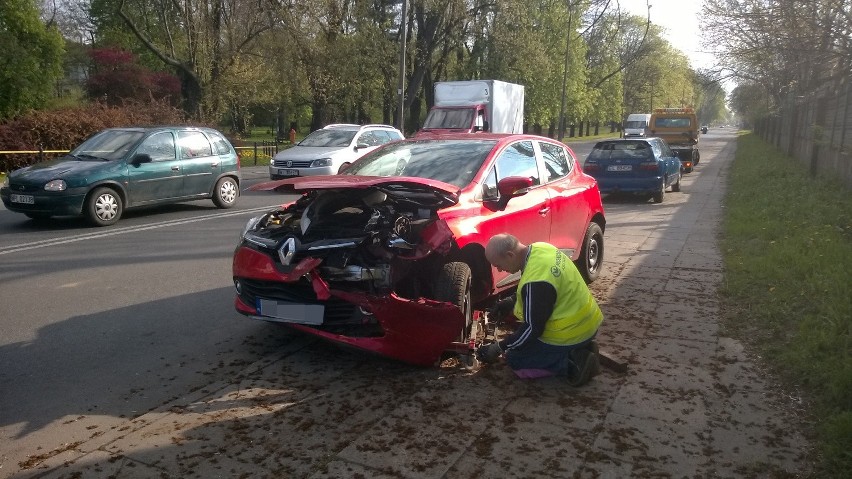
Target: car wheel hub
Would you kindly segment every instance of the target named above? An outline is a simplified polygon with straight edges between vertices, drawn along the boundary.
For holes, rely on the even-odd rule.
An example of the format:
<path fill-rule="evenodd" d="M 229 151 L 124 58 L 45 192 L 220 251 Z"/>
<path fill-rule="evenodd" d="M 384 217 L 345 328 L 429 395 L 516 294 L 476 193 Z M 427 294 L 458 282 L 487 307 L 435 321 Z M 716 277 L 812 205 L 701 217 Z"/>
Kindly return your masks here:
<path fill-rule="evenodd" d="M 95 205 L 97 216 L 105 220 L 112 219 L 116 214 L 117 206 L 115 200 L 112 196 L 104 195 L 99 197 Z"/>
<path fill-rule="evenodd" d="M 227 181 L 222 184 L 220 192 L 220 196 L 225 202 L 230 203 L 234 202 L 236 198 L 236 187 L 231 181 Z"/>

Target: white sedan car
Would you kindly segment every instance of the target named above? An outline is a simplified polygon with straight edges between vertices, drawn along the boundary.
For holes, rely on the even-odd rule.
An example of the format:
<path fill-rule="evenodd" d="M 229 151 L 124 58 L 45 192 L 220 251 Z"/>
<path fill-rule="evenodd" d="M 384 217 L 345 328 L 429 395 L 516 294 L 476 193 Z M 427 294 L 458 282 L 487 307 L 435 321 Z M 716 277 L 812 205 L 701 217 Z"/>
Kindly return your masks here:
<path fill-rule="evenodd" d="M 277 153 L 270 162 L 269 173 L 272 180 L 294 177 L 337 174 L 358 158 L 384 144 L 405 138 L 398 129 L 388 125 L 372 124 L 365 125 L 345 124 L 332 124 L 311 133 L 295 146 Z"/>

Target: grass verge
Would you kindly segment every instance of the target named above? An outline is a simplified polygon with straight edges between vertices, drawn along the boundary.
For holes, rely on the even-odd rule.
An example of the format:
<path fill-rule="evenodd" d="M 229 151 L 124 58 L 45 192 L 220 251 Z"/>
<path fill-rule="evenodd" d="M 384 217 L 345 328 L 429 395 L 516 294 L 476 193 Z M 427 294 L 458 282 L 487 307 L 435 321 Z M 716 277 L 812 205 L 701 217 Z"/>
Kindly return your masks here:
<path fill-rule="evenodd" d="M 852 315 L 852 194 L 840 184 L 825 178 L 815 179 L 808 176 L 806 167 L 749 132 L 739 137 L 736 156 L 729 177 L 722 247 L 725 260 L 725 281 L 722 288 L 726 332 L 756 347 L 787 385 L 801 392 L 808 402 L 814 420 L 820 456 L 818 477 L 847 477 L 852 468 L 852 344 L 850 340 Z"/>

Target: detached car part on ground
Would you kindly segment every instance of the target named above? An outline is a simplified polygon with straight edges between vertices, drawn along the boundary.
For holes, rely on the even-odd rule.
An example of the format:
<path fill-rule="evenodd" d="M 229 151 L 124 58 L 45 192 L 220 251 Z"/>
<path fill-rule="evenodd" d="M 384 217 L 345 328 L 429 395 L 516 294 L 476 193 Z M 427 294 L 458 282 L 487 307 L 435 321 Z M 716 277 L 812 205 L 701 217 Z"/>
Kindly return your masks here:
<path fill-rule="evenodd" d="M 238 156 L 232 145 L 216 130 L 183 126 L 144 128 L 116 128 L 104 130 L 92 136 L 69 153 L 57 159 L 42 162 L 11 172 L 0 191 L 0 196 L 7 209 L 24 214 L 31 219 L 45 219 L 55 216 L 84 216 L 94 226 L 105 226 L 117 223 L 126 208 L 208 199 L 221 209 L 234 207 L 239 196 L 240 173 Z"/>
<path fill-rule="evenodd" d="M 451 135 L 421 140 L 407 140 L 387 145 L 357 161 L 342 175 L 285 179 L 256 185 L 250 189 L 302 194 L 297 200 L 249 221 L 233 257 L 236 311 L 256 319 L 275 322 L 339 343 L 418 365 L 435 365 L 446 351 L 472 352 L 478 312 L 515 289 L 519 276 L 497 271 L 485 261 L 484 246 L 493 233 L 510 232 L 526 242 L 548 241 L 567 251 L 589 282 L 598 277 L 603 257 L 604 212 L 595 180 L 584 174 L 568 146 L 536 135 Z"/>

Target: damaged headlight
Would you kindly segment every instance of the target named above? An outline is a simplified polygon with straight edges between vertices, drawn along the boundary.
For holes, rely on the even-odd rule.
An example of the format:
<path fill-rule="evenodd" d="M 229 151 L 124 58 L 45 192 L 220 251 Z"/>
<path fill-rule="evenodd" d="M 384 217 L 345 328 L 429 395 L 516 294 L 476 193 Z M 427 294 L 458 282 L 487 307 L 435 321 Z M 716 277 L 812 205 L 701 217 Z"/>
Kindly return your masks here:
<path fill-rule="evenodd" d="M 265 215 L 261 215 L 252 218 L 248 220 L 242 231 L 240 236 L 241 240 L 246 239 L 246 236 L 249 232 L 254 231 Z"/>

